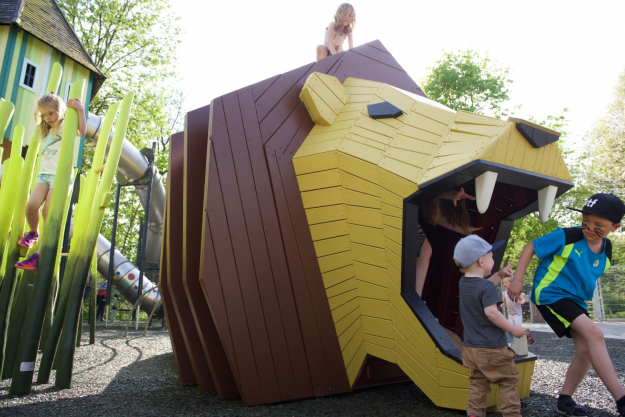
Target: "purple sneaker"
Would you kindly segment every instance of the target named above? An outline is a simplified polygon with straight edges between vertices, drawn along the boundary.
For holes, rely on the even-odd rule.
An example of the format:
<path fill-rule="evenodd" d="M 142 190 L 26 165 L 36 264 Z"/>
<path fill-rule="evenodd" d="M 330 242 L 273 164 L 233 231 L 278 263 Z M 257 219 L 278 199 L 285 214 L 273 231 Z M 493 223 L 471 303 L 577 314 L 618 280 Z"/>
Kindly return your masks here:
<path fill-rule="evenodd" d="M 33 270 L 37 269 L 38 266 L 39 254 L 35 253 L 29 258 L 28 259 L 21 262 L 16 263 L 15 266 L 17 268 L 27 270 Z"/>
<path fill-rule="evenodd" d="M 30 248 L 38 241 L 39 235 L 37 232 L 30 231 L 18 241 L 18 245 L 28 248 Z"/>

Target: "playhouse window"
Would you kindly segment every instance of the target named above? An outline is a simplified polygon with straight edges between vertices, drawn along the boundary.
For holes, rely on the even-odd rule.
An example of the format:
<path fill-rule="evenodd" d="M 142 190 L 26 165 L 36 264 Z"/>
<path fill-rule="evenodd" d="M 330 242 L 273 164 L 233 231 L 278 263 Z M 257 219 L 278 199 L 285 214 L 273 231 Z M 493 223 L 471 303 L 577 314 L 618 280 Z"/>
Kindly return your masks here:
<path fill-rule="evenodd" d="M 39 70 L 39 66 L 32 62 L 27 59 L 24 59 L 24 63 L 22 69 L 20 80 L 20 86 L 30 91 L 35 92 L 36 83 Z"/>
<path fill-rule="evenodd" d="M 71 81 L 67 81 L 64 95 L 64 101 L 67 102 L 69 98 L 69 94 L 72 83 Z"/>

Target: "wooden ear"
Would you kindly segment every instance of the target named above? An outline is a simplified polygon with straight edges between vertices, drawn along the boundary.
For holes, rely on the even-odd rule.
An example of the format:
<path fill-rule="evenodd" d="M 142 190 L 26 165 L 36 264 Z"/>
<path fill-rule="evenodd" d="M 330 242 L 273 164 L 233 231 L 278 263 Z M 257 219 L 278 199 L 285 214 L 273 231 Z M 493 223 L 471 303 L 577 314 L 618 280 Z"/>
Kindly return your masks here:
<path fill-rule="evenodd" d="M 334 122 L 344 106 L 349 99 L 350 95 L 336 77 L 318 72 L 313 72 L 307 79 L 299 96 L 306 108 L 313 121 L 317 124 L 325 126 L 330 126 Z"/>

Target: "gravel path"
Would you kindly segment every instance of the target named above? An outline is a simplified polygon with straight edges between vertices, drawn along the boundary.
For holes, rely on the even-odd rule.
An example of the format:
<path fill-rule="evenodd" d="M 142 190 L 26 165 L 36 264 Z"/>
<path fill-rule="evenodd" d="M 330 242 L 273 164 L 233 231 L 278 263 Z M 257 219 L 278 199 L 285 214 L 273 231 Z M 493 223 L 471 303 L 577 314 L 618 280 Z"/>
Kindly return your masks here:
<path fill-rule="evenodd" d="M 129 339 L 123 338 L 123 327 L 99 327 L 95 345 L 87 345 L 88 335 L 83 336 L 83 346 L 77 350 L 73 388 L 69 390 L 57 390 L 52 384 L 34 385 L 32 395 L 17 399 L 8 396 L 9 381 L 0 382 L 0 415 L 57 416 L 184 416 L 199 415 L 232 416 L 436 416 L 462 417 L 464 412 L 441 409 L 433 406 L 426 396 L 411 383 L 405 383 L 362 390 L 353 393 L 265 406 L 247 407 L 239 400 L 221 400 L 214 394 L 200 394 L 194 385 L 180 385 L 178 381 L 168 332 L 160 330 L 150 330 L 145 338 L 141 336 L 142 331 L 129 333 Z M 537 342 L 531 350 L 539 356 L 529 398 L 522 400 L 523 415 L 541 417 L 555 415 L 555 399 L 564 378 L 567 365 L 573 354 L 573 343 L 569 340 L 558 340 L 552 333 L 534 333 Z M 582 383 L 575 397 L 578 403 L 585 405 L 593 416 L 613 416 L 615 412 L 613 400 L 592 370 Z M 625 384 L 625 340 L 607 339 L 607 345 L 621 381 Z M 501 416 L 493 412 L 489 417 Z"/>

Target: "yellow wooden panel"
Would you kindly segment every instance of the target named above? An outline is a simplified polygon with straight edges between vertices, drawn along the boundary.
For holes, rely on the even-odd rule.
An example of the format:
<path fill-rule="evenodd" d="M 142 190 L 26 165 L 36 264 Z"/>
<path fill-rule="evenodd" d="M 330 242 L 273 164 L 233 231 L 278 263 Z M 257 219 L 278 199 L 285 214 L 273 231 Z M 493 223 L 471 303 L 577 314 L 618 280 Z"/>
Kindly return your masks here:
<path fill-rule="evenodd" d="M 335 139 L 309 145 L 309 146 L 304 145 L 299 148 L 294 157 L 294 158 L 298 158 L 312 155 L 321 153 L 334 151 L 338 149 L 343 139 Z"/>
<path fill-rule="evenodd" d="M 372 95 L 376 93 L 379 87 L 380 86 L 350 86 L 344 85 L 346 89 L 347 92 L 351 95 Z"/>
<path fill-rule="evenodd" d="M 499 139 L 496 135 L 490 139 L 478 153 L 475 158 L 478 159 L 482 159 L 492 161 Z"/>
<path fill-rule="evenodd" d="M 487 136 L 493 136 L 501 134 L 499 133 L 506 127 L 498 126 L 492 126 L 471 124 L 462 123 L 457 121 L 451 126 L 451 130 L 454 131 L 469 133 L 478 135 Z"/>
<path fill-rule="evenodd" d="M 389 282 L 390 282 L 396 286 L 396 291 L 399 291 L 399 288 L 401 288 L 401 276 L 399 271 L 394 267 L 393 267 L 391 263 L 387 261 L 387 270 L 386 268 L 388 279 L 389 277 Z"/>
<path fill-rule="evenodd" d="M 323 273 L 350 265 L 352 264 L 352 255 L 350 250 L 345 252 L 326 256 L 318 259 L 319 264 L 321 273 Z"/>
<path fill-rule="evenodd" d="M 385 155 L 379 163 L 379 166 L 406 179 L 416 183 L 418 183 L 420 178 L 423 173 L 423 169 L 404 163 L 386 156 Z"/>
<path fill-rule="evenodd" d="M 343 219 L 346 219 L 345 205 L 341 204 L 336 205 L 314 208 L 306 209 L 306 214 L 309 225 L 330 222 Z"/>
<path fill-rule="evenodd" d="M 400 230 L 402 229 L 402 218 L 400 218 L 392 216 L 384 215 L 383 213 L 383 221 L 384 225 L 387 225 Z"/>
<path fill-rule="evenodd" d="M 343 333 L 338 336 L 339 343 L 341 350 L 344 350 L 348 344 L 358 332 L 358 331 L 362 331 L 362 325 L 361 321 L 356 319 Z"/>
<path fill-rule="evenodd" d="M 430 155 L 424 155 L 424 154 L 396 148 L 390 148 L 385 152 L 385 156 L 405 163 L 415 167 L 422 168 L 426 168 L 428 163 L 430 159 Z"/>
<path fill-rule="evenodd" d="M 455 113 L 451 110 L 447 110 L 414 100 L 411 111 L 418 113 L 434 120 L 443 124 L 450 124 L 455 117 Z"/>
<path fill-rule="evenodd" d="M 403 119 L 406 117 L 402 116 L 401 116 L 397 118 L 393 118 L 375 119 L 379 122 L 382 123 L 391 127 L 396 131 L 402 127 L 403 125 L 404 127 Z"/>
<path fill-rule="evenodd" d="M 531 154 L 534 148 L 523 138 L 519 142 L 515 153 L 510 164 L 513 167 L 521 169 L 524 169 L 523 163 L 524 161 L 526 152 Z"/>
<path fill-rule="evenodd" d="M 351 247 L 351 242 L 348 235 L 344 235 L 346 236 L 341 236 L 318 241 L 314 242 L 314 246 L 316 251 L 317 257 L 323 257 L 329 255 L 343 252 L 348 251 Z"/>
<path fill-rule="evenodd" d="M 341 181 L 339 171 L 338 169 L 333 169 L 331 170 L 323 171 L 297 176 L 298 184 L 301 192 L 325 188 L 333 187 L 341 185 Z"/>
<path fill-rule="evenodd" d="M 368 354 L 382 359 L 392 363 L 396 363 L 394 350 L 374 344 L 370 343 L 365 343 L 367 350 Z"/>
<path fill-rule="evenodd" d="M 391 320 L 385 320 L 366 316 L 362 316 L 361 321 L 362 319 L 363 325 L 364 333 L 374 335 L 381 337 L 389 338 L 393 338 L 393 328 Z"/>
<path fill-rule="evenodd" d="M 364 342 L 364 336 L 363 329 L 359 328 L 352 338 L 350 339 L 345 347 L 342 351 L 343 358 L 345 363 L 350 363 L 354 357 L 359 348 Z"/>
<path fill-rule="evenodd" d="M 388 286 L 387 275 L 386 268 L 377 267 L 372 265 L 367 264 L 358 262 L 354 262 L 354 269 L 355 275 L 358 280 L 371 283 L 375 285 L 382 286 Z"/>
<path fill-rule="evenodd" d="M 326 294 L 329 299 L 338 295 L 346 293 L 356 288 L 356 278 L 352 278 L 347 280 L 326 289 Z"/>
<path fill-rule="evenodd" d="M 383 203 L 382 204 L 382 214 L 388 216 L 393 216 L 399 218 L 403 218 L 403 213 L 402 208 Z"/>
<path fill-rule="evenodd" d="M 378 167 L 374 164 L 343 153 L 338 153 L 337 158 L 337 164 L 341 170 L 349 173 L 355 176 L 376 184 L 378 184 Z"/>
<path fill-rule="evenodd" d="M 363 342 L 356 353 L 353 358 L 349 363 L 346 368 L 346 370 L 350 386 L 353 386 L 357 377 L 358 376 L 366 357 L 366 348 Z"/>
<path fill-rule="evenodd" d="M 394 351 L 395 343 L 394 339 L 390 339 L 372 335 L 366 334 L 365 335 L 365 341 L 369 343 L 375 344 L 389 349 L 393 349 Z"/>
<path fill-rule="evenodd" d="M 402 243 L 402 230 L 386 225 L 383 228 L 384 232 L 384 236 L 392 240 L 399 245 L 403 244 Z"/>
<path fill-rule="evenodd" d="M 352 128 L 355 123 L 355 120 L 346 120 L 348 121 L 336 122 L 330 126 L 314 125 L 309 134 L 310 135 L 315 136 L 315 135 L 327 133 L 335 131 L 344 130 L 348 130 Z"/>
<path fill-rule="evenodd" d="M 310 229 L 313 241 L 321 240 L 349 234 L 348 233 L 348 225 L 346 220 L 345 220 L 331 222 L 312 225 L 311 224 Z"/>
<path fill-rule="evenodd" d="M 352 190 L 371 195 L 379 197 L 380 191 L 380 187 L 376 184 L 353 175 L 345 171 L 340 171 L 340 179 L 343 187 Z"/>
<path fill-rule="evenodd" d="M 345 204 L 352 206 L 366 207 L 370 208 L 381 209 L 380 197 L 378 197 L 344 188 L 343 187 L 344 200 Z"/>
<path fill-rule="evenodd" d="M 317 72 L 317 78 L 325 84 L 329 91 L 331 91 L 341 102 L 341 104 L 345 104 L 349 99 L 349 94 L 345 88 L 336 77 L 321 72 Z"/>
<path fill-rule="evenodd" d="M 388 145 L 374 140 L 368 139 L 367 138 L 353 133 L 349 133 L 346 137 L 346 139 L 357 142 L 381 151 L 385 151 L 388 149 Z"/>
<path fill-rule="evenodd" d="M 332 297 L 328 299 L 331 311 L 333 310 L 340 306 L 341 306 L 356 298 L 357 294 L 356 290 L 352 290 L 345 293 Z"/>
<path fill-rule="evenodd" d="M 356 298 L 347 303 L 340 306 L 336 308 L 331 311 L 333 320 L 336 324 L 338 330 L 339 323 L 346 317 L 351 314 L 355 314 L 353 313 L 357 311 L 357 315 L 360 316 L 359 300 Z"/>
<path fill-rule="evenodd" d="M 413 360 L 419 364 L 419 366 L 433 378 L 438 378 L 438 370 L 435 365 L 435 357 L 433 353 L 427 349 L 423 350 L 417 350 L 414 345 L 410 343 L 410 341 L 402 332 L 395 328 L 394 331 L 394 339 L 397 345 L 401 346 L 402 350 L 408 354 Z"/>
<path fill-rule="evenodd" d="M 345 121 L 358 119 L 362 114 L 362 111 L 352 111 L 350 112 L 343 112 L 338 115 L 335 121 L 335 123 Z"/>
<path fill-rule="evenodd" d="M 390 305 L 388 301 L 374 299 L 372 298 L 362 298 L 359 292 L 360 300 L 361 314 L 364 316 L 376 317 L 382 319 L 391 320 L 391 309 Z M 381 289 L 384 287 L 377 287 Z"/>
<path fill-rule="evenodd" d="M 540 149 L 544 149 L 544 155 L 542 161 L 541 160 L 540 171 L 538 171 L 544 175 L 548 175 L 549 169 L 549 162 L 551 159 L 551 154 L 554 152 L 559 152 L 557 148 L 551 145 L 557 145 L 556 143 L 552 143 L 552 144 L 547 145 Z"/>
<path fill-rule="evenodd" d="M 321 153 L 304 157 L 298 157 L 297 154 L 293 157 L 293 163 L 294 169 L 297 175 L 307 174 L 308 173 L 332 169 L 338 167 L 337 152 Z"/>
<path fill-rule="evenodd" d="M 357 281 L 357 294 L 361 299 L 366 298 L 387 301 L 389 300 L 389 289 L 385 286 L 380 286 L 372 284 L 368 282 L 362 281 Z M 361 310 L 364 315 L 363 305 L 361 303 Z M 389 310 L 389 316 L 384 318 L 391 319 Z"/>
<path fill-rule="evenodd" d="M 402 357 L 402 353 L 395 350 L 396 358 L 396 362 L 400 367 L 404 373 L 410 377 L 413 382 L 424 392 L 433 403 L 434 405 L 439 406 L 440 404 L 440 388 L 436 387 L 431 387 L 427 385 L 419 376 L 407 363 Z"/>
<path fill-rule="evenodd" d="M 406 116 L 405 122 L 406 124 L 426 131 L 432 133 L 436 135 L 443 136 L 449 129 L 448 125 L 440 123 L 434 120 L 421 115 L 417 113 L 412 112 Z"/>
<path fill-rule="evenodd" d="M 432 366 L 436 367 L 436 353 L 435 355 L 436 346 L 420 323 L 401 296 L 399 291 L 391 291 L 389 294 L 392 306 L 393 321 L 394 325 L 410 342 L 412 346 L 424 355 L 426 350 L 429 351 L 428 358 L 432 362 Z"/>
<path fill-rule="evenodd" d="M 348 140 L 343 140 L 338 148 L 340 152 L 344 153 L 374 164 L 378 164 L 381 159 L 383 155 L 383 151 L 371 147 L 354 141 Z M 352 174 L 362 177 L 362 175 L 358 175 L 356 172 Z"/>
<path fill-rule="evenodd" d="M 343 108 L 343 112 L 351 112 L 355 111 L 362 112 L 366 110 L 367 104 L 366 102 L 358 102 L 354 103 L 347 103 Z"/>
<path fill-rule="evenodd" d="M 461 154 L 451 155 L 439 157 L 435 157 L 430 164 L 430 169 L 437 167 L 442 165 L 451 164 L 456 167 L 466 164 L 474 159 L 475 154 L 467 154 L 469 155 Z"/>
<path fill-rule="evenodd" d="M 527 151 L 524 153 L 524 157 L 522 165 L 523 169 L 530 172 L 534 172 L 536 162 L 537 154 L 538 153 L 536 149 L 532 149 L 531 151 Z"/>
<path fill-rule="evenodd" d="M 393 241 L 385 237 L 384 242 L 384 247 L 399 257 L 403 256 L 402 255 L 402 246 Z"/>
<path fill-rule="evenodd" d="M 507 165 L 511 165 L 512 160 L 521 141 L 525 142 L 525 139 L 521 138 L 519 133 L 513 130 L 510 137 L 508 147 L 506 153 L 506 158 L 503 163 Z"/>
<path fill-rule="evenodd" d="M 413 138 L 398 133 L 394 137 L 389 144 L 390 147 L 400 149 L 421 153 L 425 155 L 429 155 L 436 152 L 438 144 L 435 144 L 418 139 Z M 437 136 L 437 138 L 441 138 Z"/>
<path fill-rule="evenodd" d="M 471 371 L 466 368 L 452 359 L 446 356 L 441 352 L 437 350 L 437 365 L 439 369 L 445 369 L 445 370 L 459 374 L 465 377 L 471 376 Z"/>
<path fill-rule="evenodd" d="M 415 102 L 415 100 L 406 95 L 394 88 L 388 85 L 384 84 L 380 86 L 376 95 L 382 99 L 392 104 L 400 109 L 405 113 L 410 112 Z"/>
<path fill-rule="evenodd" d="M 366 80 L 352 77 L 348 77 L 343 83 L 343 84 L 347 90 L 348 87 L 370 87 L 375 88 L 377 89 L 382 83 L 374 81 Z"/>
<path fill-rule="evenodd" d="M 383 188 L 381 188 L 381 201 L 382 203 L 391 205 L 401 209 L 403 209 L 403 199 L 399 196 L 391 192 L 387 189 Z"/>
<path fill-rule="evenodd" d="M 378 266 L 383 267 L 385 266 L 385 250 L 383 249 L 355 243 L 352 243 L 352 250 L 353 260 L 356 261 Z"/>
<path fill-rule="evenodd" d="M 388 264 L 389 264 L 396 270 L 401 273 L 401 257 L 389 249 L 385 249 L 385 258 Z"/>
<path fill-rule="evenodd" d="M 348 266 L 338 269 L 322 274 L 325 289 L 333 286 L 350 279 L 350 278 L 355 277 L 355 270 L 352 265 L 348 265 Z"/>
<path fill-rule="evenodd" d="M 421 178 L 421 182 L 424 183 L 429 181 L 440 176 L 449 172 L 459 166 L 457 163 L 449 165 L 443 165 L 435 168 L 431 168 L 426 171 L 425 175 Z"/>
<path fill-rule="evenodd" d="M 468 389 L 454 388 L 440 387 L 441 397 L 441 407 L 442 407 L 460 410 L 466 410 L 468 404 L 467 400 L 468 396 Z"/>
<path fill-rule="evenodd" d="M 408 365 L 413 372 L 417 374 L 418 380 L 412 380 L 423 390 L 422 384 L 424 384 L 433 391 L 439 391 L 438 381 L 436 373 L 432 374 L 427 366 L 428 364 L 423 362 L 422 358 L 415 354 L 414 349 L 411 349 L 410 345 L 406 343 L 406 339 L 400 337 L 394 341 L 396 341 L 395 349 L 396 355 L 400 356 Z M 410 349 L 407 352 L 406 348 Z"/>
<path fill-rule="evenodd" d="M 383 248 L 384 246 L 384 235 L 382 230 L 378 228 L 374 228 L 357 225 L 349 225 L 349 230 L 350 240 L 355 243 Z"/>
<path fill-rule="evenodd" d="M 345 206 L 346 216 L 347 214 L 347 220 L 349 224 L 355 224 L 372 227 L 381 228 L 383 227 L 382 218 L 382 214 L 381 210 L 361 207 L 351 206 Z"/>
<path fill-rule="evenodd" d="M 402 136 L 401 140 L 406 140 L 406 138 L 414 141 L 415 145 L 411 145 L 416 149 L 409 149 L 423 153 L 432 153 L 428 151 L 432 145 L 436 146 L 440 143 L 442 139 L 441 135 L 430 132 L 418 127 L 407 125 L 409 124 L 403 124 L 397 132 L 397 137 Z M 401 142 L 408 146 L 409 142 Z M 422 146 L 424 150 L 420 150 Z"/>
<path fill-rule="evenodd" d="M 369 103 L 372 97 L 372 94 L 351 94 L 348 103 Z M 359 117 L 361 114 L 362 116 L 362 112 L 358 112 Z"/>
<path fill-rule="evenodd" d="M 301 193 L 303 203 L 305 208 L 311 208 L 325 206 L 330 206 L 344 203 L 342 187 L 335 187 L 333 188 L 327 188 L 320 190 L 316 190 L 304 192 Z"/>
<path fill-rule="evenodd" d="M 493 136 L 485 136 L 468 133 L 455 131 L 450 131 L 448 135 L 444 139 L 444 143 L 483 143 L 491 139 Z"/>
<path fill-rule="evenodd" d="M 338 129 L 329 131 L 325 131 L 320 133 L 314 134 L 310 134 L 304 141 L 301 146 L 308 146 L 312 145 L 333 140 L 345 138 L 348 134 L 351 129 L 347 128 L 345 129 Z M 340 122 L 335 122 L 336 125 Z"/>
<path fill-rule="evenodd" d="M 506 122 L 499 119 L 489 117 L 475 114 L 464 111 L 457 111 L 455 119 L 456 122 L 482 125 L 503 126 L 511 122 Z"/>
<path fill-rule="evenodd" d="M 328 126 L 334 122 L 339 111 L 334 111 L 334 109 L 326 103 L 308 83 L 308 80 L 302 89 L 299 98 L 304 104 L 312 120 L 319 125 Z M 314 76 L 314 72 L 311 76 Z"/>
<path fill-rule="evenodd" d="M 359 306 L 359 300 L 355 299 L 344 305 L 345 306 L 354 308 L 353 310 L 337 321 L 336 321 L 335 325 L 336 331 L 338 335 L 342 334 L 345 331 L 361 316 Z M 339 309 L 333 310 L 333 313 L 338 310 L 344 307 L 340 307 Z"/>
<path fill-rule="evenodd" d="M 518 385 L 520 398 L 527 398 L 530 394 L 530 387 L 532 378 L 534 373 L 535 365 L 535 361 L 531 361 L 529 362 L 525 362 L 517 365 L 520 375 L 523 369 L 523 380 L 520 380 Z"/>
<path fill-rule="evenodd" d="M 444 369 L 439 369 L 438 375 L 439 377 L 439 384 L 441 387 L 458 388 L 469 388 L 469 379 L 467 375 L 464 375 Z"/>
<path fill-rule="evenodd" d="M 376 133 L 378 135 L 382 135 L 387 137 L 389 139 L 380 139 L 380 141 L 384 140 L 386 144 L 391 139 L 392 139 L 395 133 L 395 129 L 387 124 L 382 123 L 375 119 L 368 117 L 362 117 L 357 120 L 353 129 L 352 130 L 353 132 L 357 132 L 357 127 L 363 128 L 358 131 L 366 130 L 366 134 Z M 376 136 L 371 136 L 370 138 L 374 138 Z"/>
<path fill-rule="evenodd" d="M 439 157 L 448 155 L 463 154 L 472 153 L 474 154 L 480 151 L 490 140 L 489 138 L 482 140 L 476 140 L 469 142 L 451 142 L 445 141 L 441 146 L 439 150 L 436 155 Z"/>
<path fill-rule="evenodd" d="M 393 135 L 383 134 L 376 131 L 368 130 L 362 120 L 374 120 L 367 117 L 357 119 L 355 126 L 351 128 L 350 133 L 378 142 L 385 145 L 389 145 L 393 139 Z M 385 124 L 381 123 L 377 123 L 382 126 L 383 126 L 389 130 L 394 132 L 394 130 Z"/>

